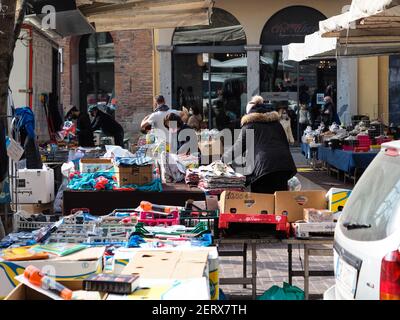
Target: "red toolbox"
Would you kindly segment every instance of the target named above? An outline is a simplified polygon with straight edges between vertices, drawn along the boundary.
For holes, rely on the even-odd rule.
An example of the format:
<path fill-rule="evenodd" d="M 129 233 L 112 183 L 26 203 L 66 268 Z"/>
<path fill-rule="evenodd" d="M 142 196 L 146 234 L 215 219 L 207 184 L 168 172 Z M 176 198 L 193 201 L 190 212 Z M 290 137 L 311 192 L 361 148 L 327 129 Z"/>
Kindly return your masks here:
<path fill-rule="evenodd" d="M 139 218 L 138 222 L 141 222 L 148 226 L 152 226 L 165 225 L 169 226 L 174 225 L 179 225 L 180 223 L 179 215 L 178 211 L 173 211 L 167 215 L 163 215 L 159 213 L 153 212 L 148 212 L 142 211 Z"/>
<path fill-rule="evenodd" d="M 288 238 L 290 234 L 290 225 L 287 216 L 283 215 L 265 214 L 239 214 L 221 213 L 219 219 L 219 229 L 228 229 L 230 223 L 241 223 L 264 224 L 273 224 L 277 227 L 274 229 L 278 232 L 284 232 Z"/>

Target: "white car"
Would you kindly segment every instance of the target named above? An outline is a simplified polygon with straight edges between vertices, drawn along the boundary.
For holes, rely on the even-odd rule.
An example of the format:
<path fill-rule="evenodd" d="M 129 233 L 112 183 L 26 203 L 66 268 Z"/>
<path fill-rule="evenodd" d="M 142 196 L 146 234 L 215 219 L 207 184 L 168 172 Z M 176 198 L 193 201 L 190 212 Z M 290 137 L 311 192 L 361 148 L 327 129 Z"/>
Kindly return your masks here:
<path fill-rule="evenodd" d="M 400 140 L 384 144 L 379 153 L 367 169 L 355 187 L 335 228 L 334 261 L 335 285 L 326 291 L 324 295 L 324 300 L 400 300 Z"/>

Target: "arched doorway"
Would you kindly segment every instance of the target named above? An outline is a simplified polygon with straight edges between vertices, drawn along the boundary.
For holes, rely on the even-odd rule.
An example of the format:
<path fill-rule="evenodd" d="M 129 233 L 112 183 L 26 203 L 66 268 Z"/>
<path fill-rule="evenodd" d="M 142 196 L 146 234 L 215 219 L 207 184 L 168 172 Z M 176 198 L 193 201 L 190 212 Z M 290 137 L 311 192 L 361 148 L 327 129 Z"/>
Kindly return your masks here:
<path fill-rule="evenodd" d="M 114 94 L 114 58 L 115 56 L 113 40 L 109 32 L 104 33 L 97 33 L 83 36 L 80 41 L 79 50 L 80 59 L 79 62 L 80 101 L 80 106 L 81 110 L 86 110 L 88 104 L 108 103 Z"/>
<path fill-rule="evenodd" d="M 316 123 L 316 116 L 321 106 L 318 97 L 322 94 L 328 85 L 332 85 L 336 89 L 336 60 L 314 60 L 298 63 L 290 61 L 282 62 L 282 46 L 291 43 L 299 43 L 303 42 L 306 35 L 311 34 L 319 29 L 319 21 L 326 19 L 324 15 L 316 9 L 305 6 L 292 6 L 283 9 L 274 14 L 266 23 L 263 30 L 260 41 L 262 45 L 262 51 L 260 59 L 260 87 L 261 95 L 276 108 L 287 107 L 292 120 L 292 130 L 295 138 L 299 138 L 301 132 L 297 123 L 299 105 L 306 105 L 312 113 L 312 122 Z"/>
<path fill-rule="evenodd" d="M 173 107 L 180 109 L 184 106 L 190 108 L 197 108 L 203 116 L 203 120 L 207 122 L 209 127 L 221 129 L 238 127 L 243 110 L 247 101 L 246 91 L 247 85 L 247 57 L 245 49 L 246 41 L 246 36 L 243 28 L 239 21 L 230 13 L 219 8 L 215 8 L 211 17 L 211 26 L 189 27 L 176 28 L 172 42 L 174 47 L 173 56 Z"/>

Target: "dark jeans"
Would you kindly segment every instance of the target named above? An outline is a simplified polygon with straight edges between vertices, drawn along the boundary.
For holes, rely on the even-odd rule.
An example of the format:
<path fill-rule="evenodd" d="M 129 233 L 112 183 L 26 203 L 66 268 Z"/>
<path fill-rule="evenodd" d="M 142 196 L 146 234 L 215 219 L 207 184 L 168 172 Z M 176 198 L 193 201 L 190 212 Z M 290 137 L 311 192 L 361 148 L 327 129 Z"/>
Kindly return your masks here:
<path fill-rule="evenodd" d="M 288 181 L 291 177 L 291 172 L 284 171 L 280 171 L 265 175 L 254 182 L 250 184 L 251 192 L 256 193 L 273 194 L 277 191 L 288 191 Z"/>

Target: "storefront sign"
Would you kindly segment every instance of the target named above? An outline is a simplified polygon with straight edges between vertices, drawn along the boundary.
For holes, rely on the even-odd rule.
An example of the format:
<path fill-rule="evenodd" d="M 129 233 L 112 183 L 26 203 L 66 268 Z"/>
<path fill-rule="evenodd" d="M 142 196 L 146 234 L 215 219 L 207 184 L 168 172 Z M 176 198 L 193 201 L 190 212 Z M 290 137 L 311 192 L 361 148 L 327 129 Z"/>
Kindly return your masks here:
<path fill-rule="evenodd" d="M 299 43 L 304 42 L 304 37 L 309 34 L 313 33 L 319 29 L 319 21 L 327 19 L 324 15 L 315 9 L 304 6 L 291 6 L 280 11 L 271 17 L 264 28 L 262 35 L 261 42 L 264 45 L 286 45 L 290 43 Z"/>

